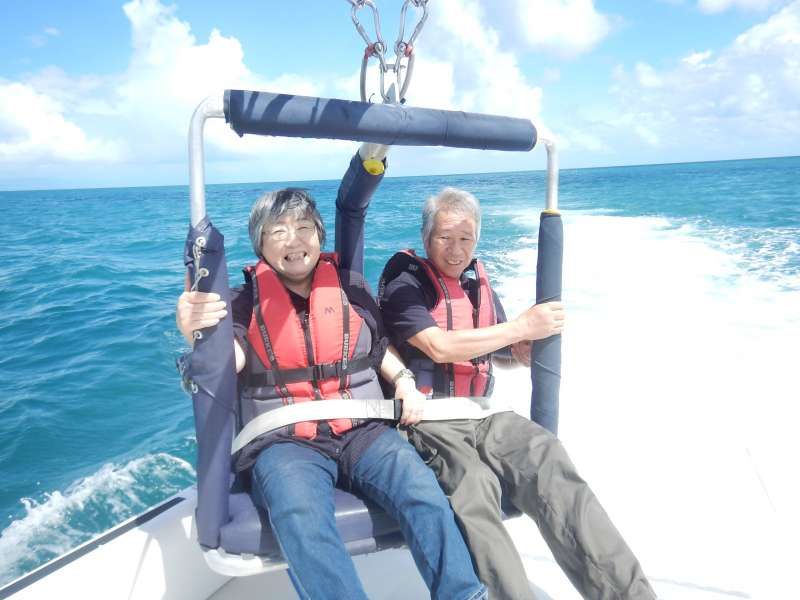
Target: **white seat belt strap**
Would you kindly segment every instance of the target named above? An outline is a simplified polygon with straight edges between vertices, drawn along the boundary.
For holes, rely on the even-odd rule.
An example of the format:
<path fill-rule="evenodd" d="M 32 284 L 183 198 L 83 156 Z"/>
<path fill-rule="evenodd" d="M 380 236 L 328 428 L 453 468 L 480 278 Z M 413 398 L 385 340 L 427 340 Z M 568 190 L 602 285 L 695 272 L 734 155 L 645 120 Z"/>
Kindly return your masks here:
<path fill-rule="evenodd" d="M 322 401 L 300 402 L 280 407 L 262 414 L 249 421 L 233 441 L 231 453 L 234 454 L 261 435 L 298 422 L 340 419 L 344 418 L 363 419 L 398 420 L 401 413 L 400 400 L 384 399 L 331 399 Z M 422 421 L 435 421 L 461 419 L 482 419 L 491 415 L 512 410 L 510 402 L 495 398 L 475 397 L 453 397 L 426 400 Z"/>

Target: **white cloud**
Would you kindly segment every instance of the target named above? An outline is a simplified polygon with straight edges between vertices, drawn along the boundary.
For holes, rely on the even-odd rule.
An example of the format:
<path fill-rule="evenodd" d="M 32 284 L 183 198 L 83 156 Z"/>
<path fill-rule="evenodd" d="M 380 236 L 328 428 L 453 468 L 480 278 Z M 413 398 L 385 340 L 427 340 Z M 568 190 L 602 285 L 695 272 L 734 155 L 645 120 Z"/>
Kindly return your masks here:
<path fill-rule="evenodd" d="M 698 0 L 698 6 L 701 11 L 710 14 L 714 14 L 723 12 L 731 8 L 736 8 L 753 11 L 760 11 L 775 7 L 783 3 L 782 0 Z"/>
<path fill-rule="evenodd" d="M 657 147 L 661 145 L 661 140 L 658 134 L 654 132 L 652 128 L 640 123 L 634 125 L 633 128 L 636 134 L 646 143 L 651 146 Z"/>
<path fill-rule="evenodd" d="M 639 62 L 635 66 L 636 77 L 639 85 L 645 88 L 654 88 L 662 86 L 662 80 L 651 65 L 643 62 Z"/>
<path fill-rule="evenodd" d="M 587 129 L 582 129 L 566 126 L 559 130 L 559 134 L 556 140 L 559 145 L 559 151 L 564 152 L 570 149 L 580 149 L 595 153 L 604 153 L 608 151 L 609 147 L 608 143 L 599 136 L 591 132 Z"/>
<path fill-rule="evenodd" d="M 671 68 L 657 69 L 645 63 L 637 63 L 631 72 L 621 66 L 615 67 L 612 93 L 616 106 L 600 123 L 586 123 L 591 132 L 618 140 L 619 144 L 635 139 L 673 154 L 702 148 L 705 153 L 720 156 L 750 156 L 779 153 L 796 153 L 800 148 L 800 58 L 800 0 L 796 0 L 761 23 L 742 33 L 727 47 L 712 55 L 711 51 L 690 53 Z"/>
<path fill-rule="evenodd" d="M 521 27 L 530 46 L 552 52 L 562 57 L 574 57 L 590 51 L 611 32 L 611 21 L 609 17 L 597 11 L 592 0 L 516 0 L 518 15 L 517 23 Z"/>
<path fill-rule="evenodd" d="M 477 112 L 485 112 L 533 119 L 537 119 L 541 110 L 542 89 L 530 83 L 522 72 L 513 53 L 501 48 L 498 32 L 488 24 L 486 12 L 478 0 L 441 0 L 430 5 L 431 14 L 419 45 L 424 44 L 425 60 L 418 62 L 409 94 L 416 104 Z M 436 44 L 429 44 L 428 40 L 435 40 Z"/>
<path fill-rule="evenodd" d="M 114 142 L 89 136 L 77 125 L 65 117 L 63 107 L 57 100 L 38 92 L 28 85 L 0 80 L 0 162 L 66 161 L 71 162 L 92 160 L 97 161 L 113 160 L 120 154 L 120 148 Z"/>
<path fill-rule="evenodd" d="M 123 160 L 133 164 L 185 163 L 188 125 L 193 110 L 205 96 L 221 93 L 226 88 L 279 90 L 283 92 L 318 95 L 322 92 L 319 84 L 307 78 L 287 73 L 270 80 L 255 75 L 244 63 L 244 52 L 238 40 L 213 29 L 206 43 L 199 43 L 191 32 L 190 25 L 176 17 L 175 7 L 162 5 L 158 0 L 133 0 L 122 7 L 131 25 L 132 52 L 128 67 L 124 72 L 111 76 L 71 76 L 56 67 L 46 68 L 20 82 L 11 82 L 4 87 L 0 109 L 0 162 L 19 164 L 47 157 L 70 161 Z M 233 152 L 240 159 L 258 157 L 263 163 L 270 155 L 300 153 L 299 144 L 256 136 L 246 136 L 241 139 L 218 119 L 207 124 L 207 147 L 211 157 L 217 149 L 226 154 Z M 322 156 L 336 152 L 341 145 L 335 141 L 302 146 L 304 155 Z M 49 136 L 43 123 L 52 130 Z"/>
<path fill-rule="evenodd" d="M 252 72 L 245 61 L 245 52 L 239 40 L 214 28 L 206 41 L 197 39 L 188 23 L 180 19 L 176 8 L 153 0 L 131 0 L 122 7 L 131 25 L 131 55 L 127 68 L 118 74 L 102 76 L 68 74 L 51 66 L 17 83 L 42 100 L 50 115 L 60 119 L 62 130 L 72 132 L 71 160 L 122 160 L 128 172 L 139 168 L 143 180 L 157 169 L 165 173 L 169 164 L 175 173 L 185 173 L 187 128 L 193 110 L 202 98 L 229 88 L 272 90 L 309 95 L 354 97 L 357 86 L 357 72 L 346 78 L 313 79 L 289 72 L 267 79 Z M 514 53 L 501 45 L 504 38 L 487 19 L 487 15 L 496 20 L 496 6 L 483 0 L 438 0 L 429 6 L 432 14 L 418 44 L 425 56 L 417 63 L 408 98 L 415 105 L 492 113 L 533 119 L 543 135 L 550 135 L 540 118 L 543 91 L 529 81 L 520 68 Z M 284 179 L 301 176 L 336 176 L 343 153 L 353 151 L 353 143 L 332 141 L 308 142 L 252 136 L 238 137 L 219 119 L 206 125 L 207 155 L 210 177 L 213 181 L 213 163 L 228 161 L 226 177 L 231 178 L 230 164 L 250 165 L 248 178 Z M 0 135 L 5 150 L 0 159 L 5 165 L 21 164 L 35 156 L 57 156 L 66 152 L 53 150 L 54 142 L 39 135 L 28 134 L 25 148 L 13 146 L 4 128 Z M 593 9 L 591 2 L 560 6 L 560 17 L 567 19 L 571 11 Z M 315 165 L 314 173 L 291 172 L 286 165 L 308 165 L 310 159 Z M 4 112 L 0 117 L 6 129 L 15 120 Z M 15 129 L 14 145 L 22 138 Z"/>
<path fill-rule="evenodd" d="M 702 52 L 693 52 L 688 55 L 682 59 L 682 62 L 691 67 L 698 68 L 702 67 L 707 60 L 712 56 L 712 50 L 707 50 Z"/>
<path fill-rule="evenodd" d="M 40 34 L 38 33 L 28 36 L 29 43 L 35 48 L 40 48 L 46 46 L 49 37 L 56 37 L 60 35 L 60 31 L 56 28 L 52 27 L 45 27 Z"/>
<path fill-rule="evenodd" d="M 57 67 L 49 66 L 27 77 L 24 83 L 39 92 L 57 100 L 66 114 L 105 114 L 109 115 L 116 114 L 114 110 L 108 103 L 109 90 L 113 88 L 116 79 L 112 77 L 83 76 L 73 77 Z"/>

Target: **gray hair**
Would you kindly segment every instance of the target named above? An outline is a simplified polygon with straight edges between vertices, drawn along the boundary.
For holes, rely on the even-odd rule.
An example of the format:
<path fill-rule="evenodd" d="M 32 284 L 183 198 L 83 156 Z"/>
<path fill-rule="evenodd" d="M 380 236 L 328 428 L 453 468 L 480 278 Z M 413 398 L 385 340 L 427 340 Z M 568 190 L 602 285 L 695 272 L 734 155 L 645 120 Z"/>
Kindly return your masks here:
<path fill-rule="evenodd" d="M 481 212 L 479 202 L 475 196 L 467 191 L 451 187 L 446 187 L 437 194 L 428 198 L 424 205 L 422 215 L 422 225 L 421 230 L 423 243 L 427 245 L 434 227 L 436 216 L 440 211 L 457 212 L 473 219 L 476 224 L 476 245 L 479 239 L 481 228 Z"/>
<path fill-rule="evenodd" d="M 248 229 L 253 249 L 257 257 L 261 257 L 262 235 L 264 228 L 280 219 L 283 215 L 289 213 L 298 219 L 304 218 L 314 222 L 320 242 L 320 246 L 323 247 L 326 239 L 325 227 L 315 202 L 306 190 L 295 188 L 287 188 L 263 194 L 255 201 L 251 210 Z"/>

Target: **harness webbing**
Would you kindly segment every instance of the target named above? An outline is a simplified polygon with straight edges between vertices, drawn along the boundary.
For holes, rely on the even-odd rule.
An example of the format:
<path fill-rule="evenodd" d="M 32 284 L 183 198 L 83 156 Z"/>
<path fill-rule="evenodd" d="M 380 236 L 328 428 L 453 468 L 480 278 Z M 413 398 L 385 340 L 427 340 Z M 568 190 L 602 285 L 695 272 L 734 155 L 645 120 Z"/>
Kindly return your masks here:
<path fill-rule="evenodd" d="M 351 369 L 351 364 L 349 361 L 350 333 L 350 303 L 340 281 L 340 293 L 342 305 L 343 329 L 342 357 L 339 389 L 340 393 L 346 389 L 347 385 L 347 377 L 349 373 L 357 371 Z M 365 370 L 371 366 L 371 362 L 366 362 L 360 370 Z M 353 363 L 357 362 L 354 359 Z"/>
<path fill-rule="evenodd" d="M 309 381 L 319 381 L 335 377 L 345 380 L 349 375 L 373 368 L 374 360 L 371 355 L 363 355 L 348 362 L 340 361 L 290 369 L 282 369 L 278 371 L 272 369 L 263 373 L 249 374 L 245 377 L 245 386 L 251 388 L 274 386 L 280 384 L 288 384 Z M 345 385 L 339 388 L 344 389 Z"/>
<path fill-rule="evenodd" d="M 290 399 L 291 395 L 282 376 L 282 371 L 277 361 L 265 322 L 261 313 L 260 306 L 259 286 L 256 278 L 253 282 L 252 286 L 254 297 L 254 312 L 262 340 L 273 374 L 273 385 L 278 387 L 281 395 L 286 399 Z"/>
<path fill-rule="evenodd" d="M 384 399 L 330 399 L 323 402 L 306 402 L 286 405 L 264 413 L 249 421 L 233 441 L 231 453 L 236 453 L 257 437 L 298 422 L 343 419 L 365 419 L 398 420 L 402 412 L 400 400 Z M 424 405 L 422 421 L 436 421 L 462 419 L 479 420 L 498 413 L 513 411 L 509 401 L 497 398 L 477 397 L 452 397 L 446 398 L 428 399 Z"/>
<path fill-rule="evenodd" d="M 430 263 L 430 272 L 434 274 L 442 292 L 446 307 L 447 331 L 453 331 L 453 320 L 452 303 L 448 289 L 446 284 L 438 271 Z M 455 373 L 453 363 L 447 363 L 445 367 L 448 377 L 448 390 L 450 396 L 455 396 Z"/>

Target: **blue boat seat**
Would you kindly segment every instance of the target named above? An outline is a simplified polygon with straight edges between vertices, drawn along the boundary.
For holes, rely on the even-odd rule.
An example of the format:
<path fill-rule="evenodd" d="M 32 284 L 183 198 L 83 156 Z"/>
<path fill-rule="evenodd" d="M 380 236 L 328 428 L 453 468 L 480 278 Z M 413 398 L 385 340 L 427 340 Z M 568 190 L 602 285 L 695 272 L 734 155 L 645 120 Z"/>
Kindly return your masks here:
<path fill-rule="evenodd" d="M 260 558 L 262 570 L 284 565 L 284 560 L 264 509 L 254 504 L 251 496 L 245 492 L 236 492 L 229 496 L 231 520 L 220 528 L 220 547 L 214 551 L 215 560 L 209 560 L 209 566 L 226 574 L 253 574 L 253 567 L 238 567 L 237 562 L 252 562 L 253 557 Z M 337 528 L 347 549 L 352 556 L 394 548 L 404 547 L 405 542 L 397 522 L 373 503 L 341 489 L 334 489 Z M 513 507 L 504 503 L 503 518 L 509 518 L 520 514 Z M 225 557 L 220 559 L 220 549 Z M 221 561 L 225 562 L 220 569 Z"/>
<path fill-rule="evenodd" d="M 387 547 L 395 547 L 403 543 L 398 524 L 378 506 L 344 490 L 334 489 L 337 525 L 341 536 L 346 545 L 352 545 L 354 550 L 364 548 L 363 552 L 368 552 Z M 230 510 L 231 520 L 220 529 L 220 545 L 228 554 L 246 554 L 282 560 L 277 541 L 271 529 L 267 515 L 261 508 L 255 505 L 250 495 L 244 491 L 230 494 Z"/>

